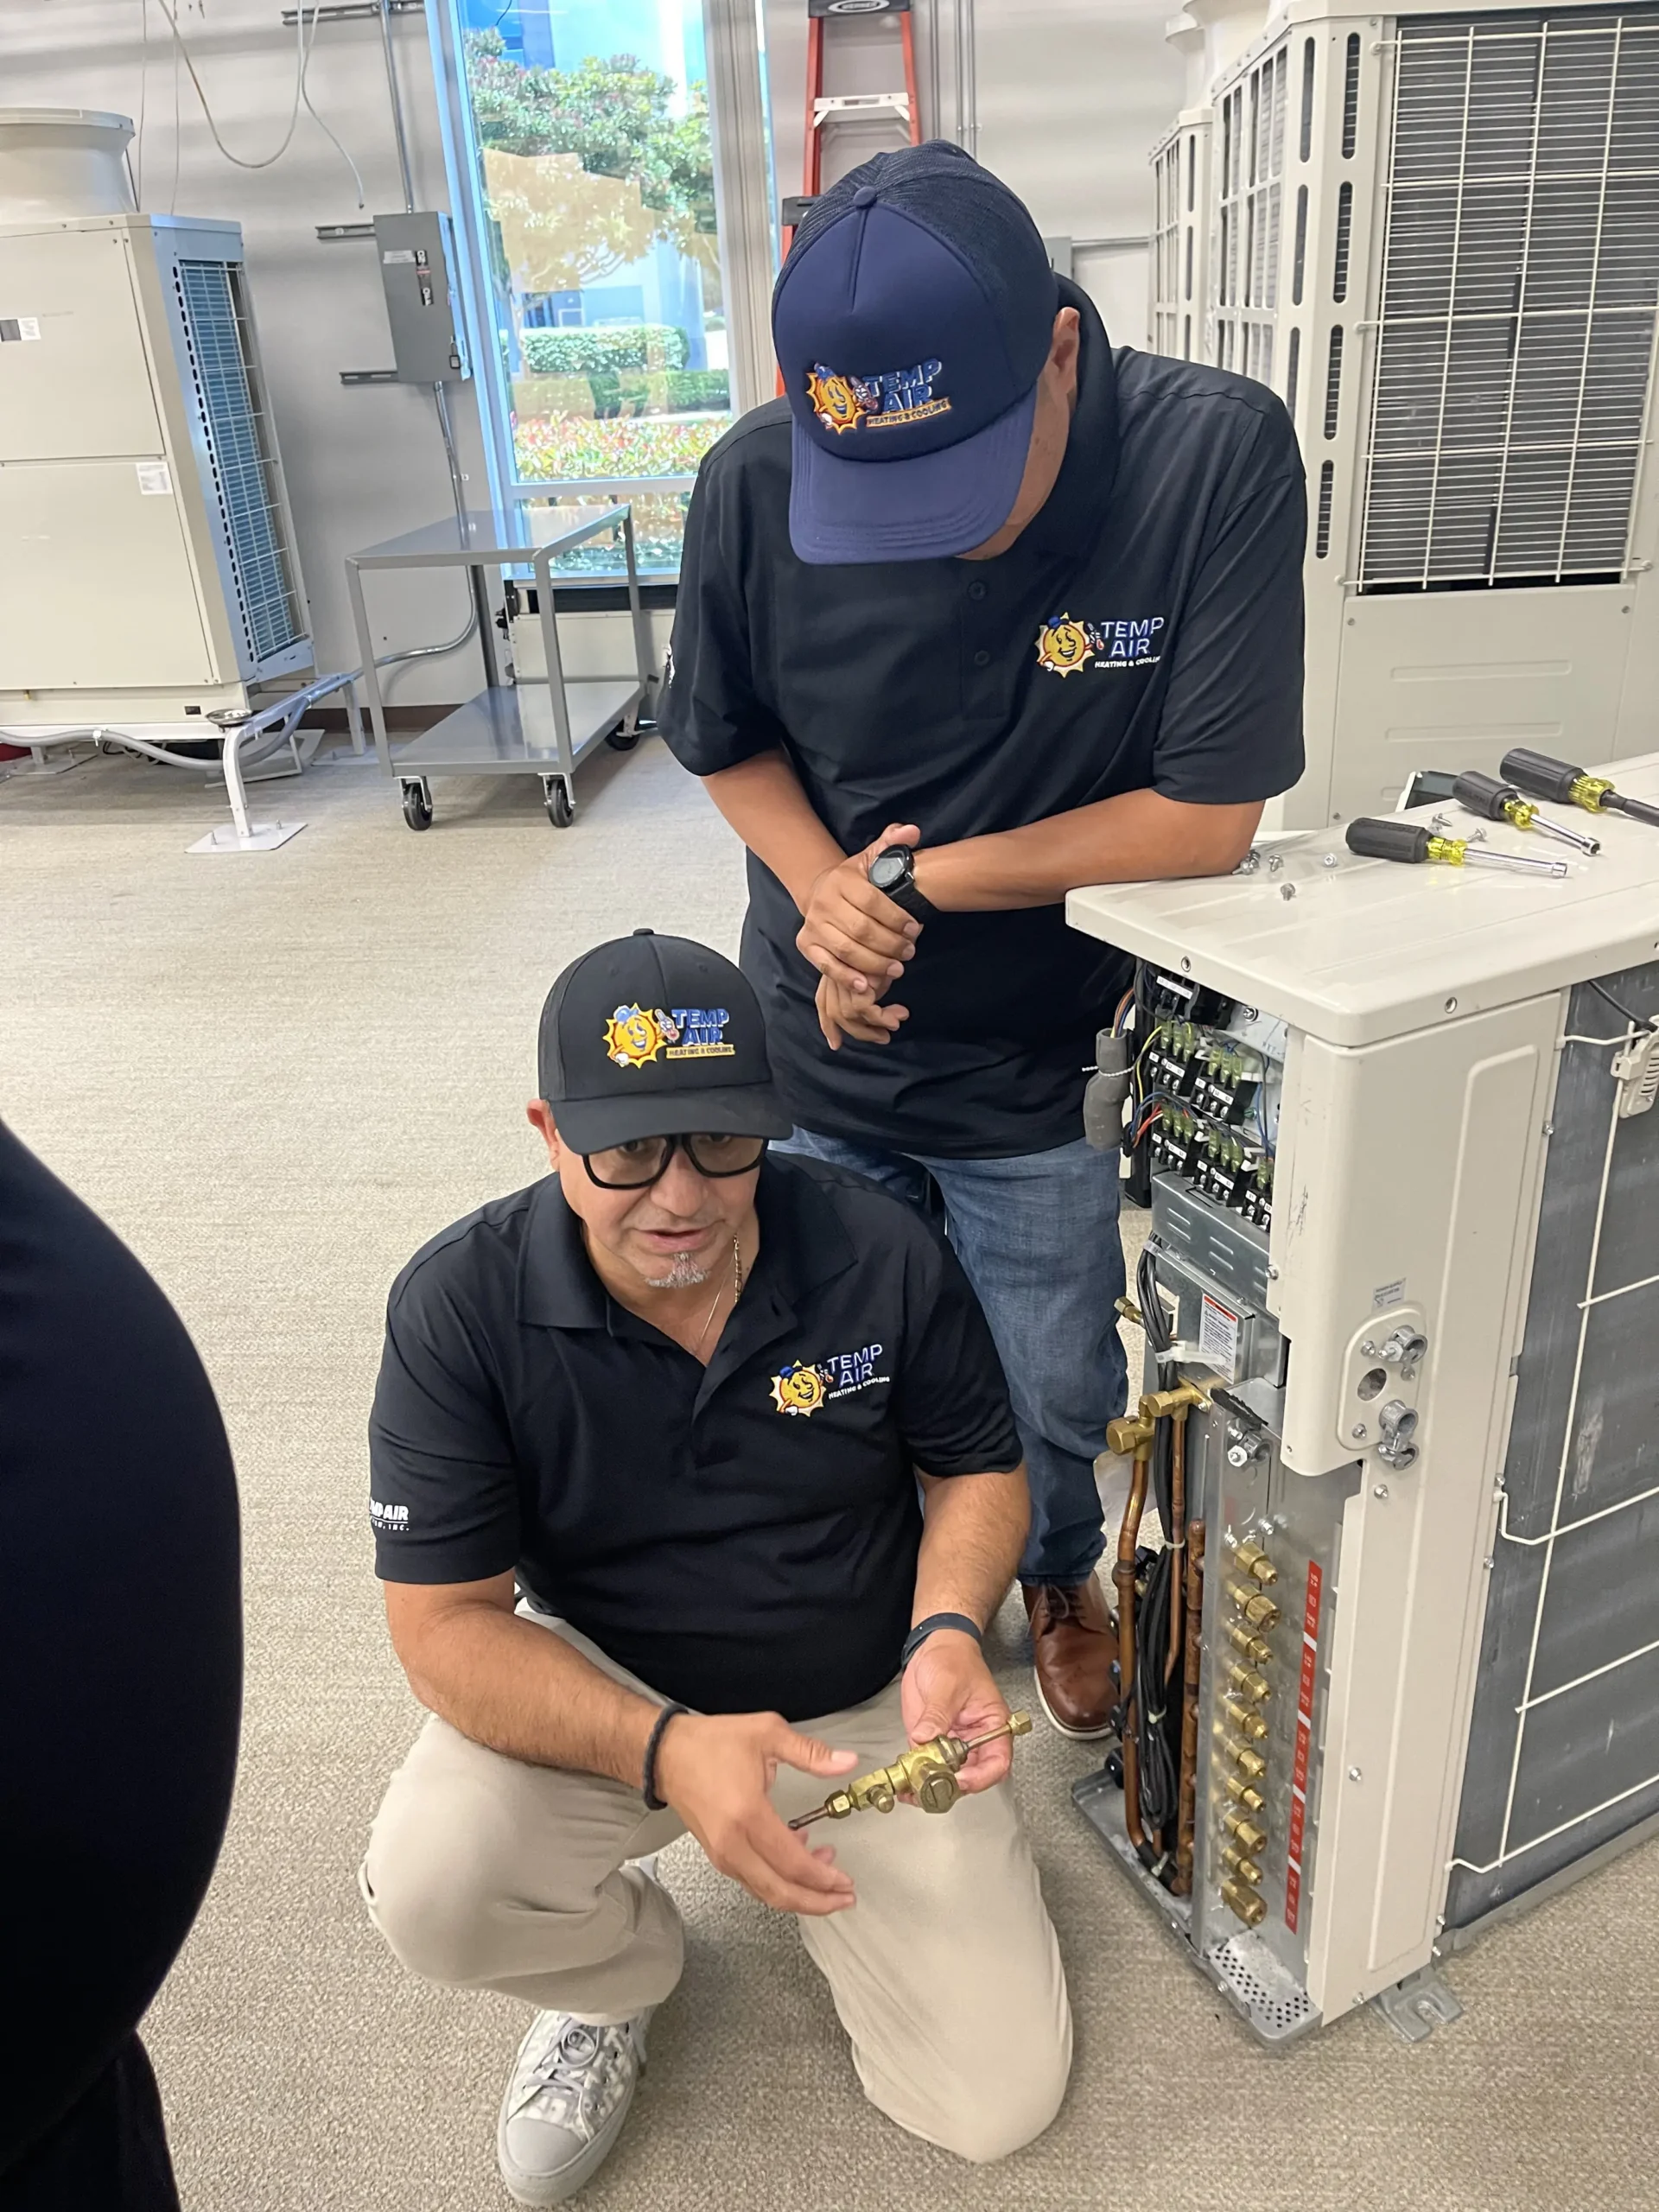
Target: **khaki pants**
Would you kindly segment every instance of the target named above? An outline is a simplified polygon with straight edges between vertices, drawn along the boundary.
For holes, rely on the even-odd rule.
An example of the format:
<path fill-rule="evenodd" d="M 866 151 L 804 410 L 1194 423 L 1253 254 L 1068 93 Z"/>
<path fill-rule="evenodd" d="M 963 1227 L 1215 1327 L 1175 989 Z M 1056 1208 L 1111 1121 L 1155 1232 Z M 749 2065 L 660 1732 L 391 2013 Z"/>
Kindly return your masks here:
<path fill-rule="evenodd" d="M 809 1955 L 827 1980 L 867 2095 L 900 2126 L 973 2161 L 995 2159 L 1031 2141 L 1056 2115 L 1071 2069 L 1071 2027 L 1064 1974 L 1032 1857 L 1005 1783 L 934 1818 L 902 1805 L 890 1815 L 859 1815 L 829 1832 L 858 1892 L 850 1911 L 798 1921 Z M 683 1927 L 668 1894 L 626 1862 L 658 1850 L 686 1833 L 674 1813 L 648 1814 L 638 1793 L 607 1779 L 517 1762 L 477 1745 L 435 1716 L 396 1775 L 374 1823 L 360 1880 L 373 1922 L 409 1969 L 439 1984 L 493 1989 L 594 2022 L 618 2021 L 668 1998 L 683 1971 Z M 896 1681 L 861 1707 L 801 1724 L 804 1731 L 860 1754 L 861 1768 L 881 1763 L 906 1743 Z M 818 1802 L 829 1784 L 787 1768 L 779 1770 L 772 1800 L 785 1819 Z M 613 1678 L 643 1687 L 563 1624 L 556 1630 Z"/>

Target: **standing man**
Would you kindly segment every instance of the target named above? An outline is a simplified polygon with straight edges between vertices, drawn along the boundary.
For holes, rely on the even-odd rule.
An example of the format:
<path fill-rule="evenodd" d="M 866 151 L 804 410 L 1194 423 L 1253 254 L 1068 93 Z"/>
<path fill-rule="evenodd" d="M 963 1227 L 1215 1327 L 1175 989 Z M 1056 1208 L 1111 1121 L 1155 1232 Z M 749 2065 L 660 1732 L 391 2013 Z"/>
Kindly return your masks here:
<path fill-rule="evenodd" d="M 1303 474 L 1289 418 L 1270 391 L 1241 377 L 1111 346 L 1088 296 L 1054 274 L 1024 206 L 957 147 L 937 142 L 864 163 L 810 209 L 774 292 L 773 330 L 786 396 L 746 416 L 706 458 L 689 512 L 664 734 L 750 850 L 744 963 L 767 1007 L 771 1046 L 797 1149 L 858 1169 L 918 1205 L 941 1201 L 952 1242 L 983 1304 L 1010 1382 L 1033 1491 L 1032 1528 L 1021 1567 L 1040 1698 L 1055 1726 L 1077 1737 L 1104 1733 L 1114 1700 L 1106 1608 L 1093 1573 L 1104 1541 L 1092 1464 L 1126 1390 L 1114 1307 L 1122 1288 L 1116 1158 L 1083 1141 L 1080 1105 L 1095 1034 L 1132 977 L 1128 958 L 1065 927 L 1065 893 L 1091 882 L 1227 873 L 1246 852 L 1264 802 L 1301 772 Z"/>
<path fill-rule="evenodd" d="M 942 1819 L 905 1807 L 830 1831 L 786 1826 L 842 1781 L 944 1731 L 969 1738 L 1007 1719 L 980 1639 L 1014 1571 L 1027 1522 L 1027 1487 L 1006 1389 L 983 1319 L 949 1249 L 904 1205 L 844 1170 L 809 1160 L 766 1160 L 767 1139 L 788 1132 L 770 1078 L 760 1007 L 741 974 L 704 947 L 644 931 L 584 955 L 556 982 L 543 1014 L 536 1125 L 556 1173 L 452 1226 L 416 1255 L 394 1287 L 371 1431 L 374 1535 L 393 1643 L 429 1719 L 377 1817 L 361 1878 L 372 1917 L 400 1959 L 432 1980 L 505 1992 L 538 2007 L 512 2071 L 497 2129 L 502 2176 L 520 2204 L 561 2202 L 597 2171 L 626 2119 L 652 2013 L 680 1977 L 683 1931 L 650 1859 L 689 1829 L 717 1867 L 798 1925 L 831 1991 L 868 2096 L 902 2127 L 976 2161 L 1018 2149 L 1052 2120 L 1070 2069 L 1071 2028 L 1058 1947 L 1008 1789 L 1007 1740 L 978 1747 L 959 1773 L 967 1800 Z"/>

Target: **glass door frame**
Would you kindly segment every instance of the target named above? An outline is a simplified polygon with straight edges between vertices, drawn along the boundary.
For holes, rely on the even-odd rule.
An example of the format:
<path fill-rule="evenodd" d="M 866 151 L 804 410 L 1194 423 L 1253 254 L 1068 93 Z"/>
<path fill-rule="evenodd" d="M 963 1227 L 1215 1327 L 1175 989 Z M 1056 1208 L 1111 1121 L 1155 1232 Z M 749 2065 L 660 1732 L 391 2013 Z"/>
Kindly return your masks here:
<path fill-rule="evenodd" d="M 737 310 L 728 317 L 735 339 L 741 330 L 748 340 L 733 346 L 731 419 L 772 395 L 761 359 L 771 360 L 766 305 L 777 264 L 778 245 L 765 99 L 758 0 L 702 0 L 716 194 L 718 247 L 725 295 Z M 428 0 L 426 13 L 458 265 L 459 290 L 467 331 L 492 507 L 510 517 L 524 504 L 592 495 L 604 500 L 689 491 L 696 474 L 524 480 L 518 475 L 508 391 L 499 366 L 493 288 L 485 257 L 480 152 L 467 92 L 455 0 Z M 759 221 L 750 206 L 758 165 L 766 180 L 767 219 Z"/>

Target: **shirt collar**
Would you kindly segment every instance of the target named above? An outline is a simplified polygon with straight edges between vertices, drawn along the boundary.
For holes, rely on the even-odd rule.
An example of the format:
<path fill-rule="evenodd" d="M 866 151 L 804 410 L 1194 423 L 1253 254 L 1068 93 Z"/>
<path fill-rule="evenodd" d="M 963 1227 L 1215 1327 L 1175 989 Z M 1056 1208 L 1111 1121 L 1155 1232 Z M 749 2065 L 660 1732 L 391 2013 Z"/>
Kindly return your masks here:
<path fill-rule="evenodd" d="M 557 1175 L 549 1175 L 533 1191 L 518 1267 L 517 1317 L 527 1325 L 565 1328 L 617 1328 L 637 1319 L 609 1298 L 588 1255 L 578 1218 L 563 1199 Z M 853 1243 L 830 1200 L 811 1174 L 770 1158 L 762 1166 L 757 1192 L 761 1255 L 756 1269 L 783 1308 L 795 1308 L 804 1294 L 852 1266 L 856 1257 Z"/>
<path fill-rule="evenodd" d="M 1061 468 L 1051 494 L 1010 552 L 1026 547 L 1040 555 L 1083 553 L 1097 532 L 1111 496 L 1119 449 L 1117 378 L 1109 340 L 1097 310 L 1087 294 L 1070 279 L 1059 278 L 1059 302 L 1078 311 L 1080 344 L 1077 397 Z"/>

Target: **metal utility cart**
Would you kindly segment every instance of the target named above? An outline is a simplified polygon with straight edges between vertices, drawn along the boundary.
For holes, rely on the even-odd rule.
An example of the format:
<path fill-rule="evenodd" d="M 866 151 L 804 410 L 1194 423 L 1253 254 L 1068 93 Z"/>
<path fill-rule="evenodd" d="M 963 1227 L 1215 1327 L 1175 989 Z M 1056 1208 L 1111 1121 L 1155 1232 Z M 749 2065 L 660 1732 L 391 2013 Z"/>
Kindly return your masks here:
<path fill-rule="evenodd" d="M 362 662 L 362 679 L 380 766 L 401 785 L 404 816 L 411 830 L 424 830 L 434 818 L 429 779 L 435 774 L 532 773 L 541 778 L 549 819 L 558 828 L 569 827 L 575 817 L 575 771 L 581 760 L 599 742 L 626 752 L 637 742 L 636 720 L 651 677 L 648 634 L 640 597 L 631 507 L 623 502 L 543 537 L 529 515 L 480 512 L 427 525 L 348 556 L 345 566 Z M 428 730 L 393 752 L 361 583 L 363 571 L 461 567 L 474 571 L 487 688 Z M 564 677 L 554 609 L 554 556 L 620 525 L 625 550 L 635 662 L 633 677 Z M 531 570 L 547 674 L 504 682 L 481 571 Z"/>

